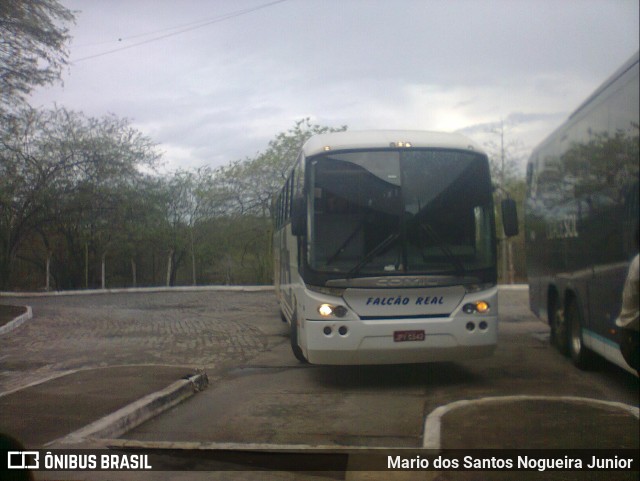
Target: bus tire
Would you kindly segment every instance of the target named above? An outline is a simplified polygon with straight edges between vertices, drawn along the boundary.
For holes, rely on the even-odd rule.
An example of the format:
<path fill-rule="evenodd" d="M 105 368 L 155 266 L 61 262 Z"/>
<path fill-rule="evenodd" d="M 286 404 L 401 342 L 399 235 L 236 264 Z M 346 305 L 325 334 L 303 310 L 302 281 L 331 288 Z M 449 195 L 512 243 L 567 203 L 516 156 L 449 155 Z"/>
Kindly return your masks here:
<path fill-rule="evenodd" d="M 585 370 L 589 369 L 593 367 L 593 354 L 585 345 L 583 340 L 582 329 L 583 321 L 577 301 L 571 298 L 567 303 L 565 310 L 565 318 L 569 331 L 569 341 L 568 343 L 569 353 L 574 365 L 580 369 Z"/>
<path fill-rule="evenodd" d="M 563 355 L 568 355 L 569 349 L 569 339 L 564 310 L 555 299 L 550 306 L 549 312 L 550 340 L 552 345 Z"/>
<path fill-rule="evenodd" d="M 298 333 L 297 320 L 295 316 L 291 321 L 290 330 L 290 336 L 291 346 L 293 353 L 297 360 L 307 365 L 308 361 L 298 343 Z"/>

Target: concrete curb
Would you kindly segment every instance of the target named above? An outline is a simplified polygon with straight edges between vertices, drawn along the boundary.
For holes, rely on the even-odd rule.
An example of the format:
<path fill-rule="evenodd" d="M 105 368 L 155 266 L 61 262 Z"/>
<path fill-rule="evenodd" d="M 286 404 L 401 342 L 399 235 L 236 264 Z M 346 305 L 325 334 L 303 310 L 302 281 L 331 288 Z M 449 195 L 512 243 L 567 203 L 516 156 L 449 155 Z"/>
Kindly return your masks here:
<path fill-rule="evenodd" d="M 46 382 L 50 381 L 87 369 L 94 369 L 92 368 L 87 368 L 83 369 L 76 369 L 72 370 L 60 371 L 50 374 L 42 378 L 36 380 L 27 384 L 16 387 L 7 391 L 0 392 L 0 398 L 4 397 L 25 389 L 42 384 Z"/>
<path fill-rule="evenodd" d="M 208 377 L 204 371 L 188 378 L 177 381 L 164 389 L 148 395 L 94 422 L 62 438 L 57 439 L 46 444 L 47 447 L 79 444 L 88 439 L 116 438 L 139 425 L 178 404 L 200 391 L 204 390 L 208 385 Z"/>
<path fill-rule="evenodd" d="M 516 395 L 512 396 L 492 397 L 481 398 L 473 400 L 462 400 L 453 402 L 435 409 L 427 416 L 423 432 L 423 448 L 428 449 L 441 450 L 441 427 L 442 417 L 448 413 L 462 407 L 473 405 L 479 405 L 506 402 L 535 401 L 551 401 L 577 403 L 588 404 L 596 406 L 605 406 L 617 408 L 630 414 L 640 419 L 640 409 L 636 407 L 622 403 L 601 400 L 589 398 L 566 396 L 545 396 Z"/>
<path fill-rule="evenodd" d="M 319 445 L 307 444 L 283 444 L 261 443 L 223 442 L 200 442 L 178 441 L 145 441 L 116 438 L 104 438 L 102 439 L 91 439 L 92 443 L 90 447 L 98 449 L 110 448 L 127 449 L 159 449 L 214 451 L 257 451 L 302 452 L 317 450 L 337 453 L 386 452 L 403 448 L 374 446 L 354 446 L 335 444 Z M 416 450 L 421 448 L 406 448 Z"/>
<path fill-rule="evenodd" d="M 15 329 L 28 320 L 32 319 L 33 315 L 31 306 L 26 306 L 26 312 L 0 327 L 0 335 L 7 333 Z"/>
<path fill-rule="evenodd" d="M 250 292 L 273 291 L 275 286 L 269 285 L 241 286 L 227 286 L 211 285 L 209 286 L 188 286 L 166 287 L 130 288 L 102 289 L 79 290 L 69 291 L 33 292 L 0 292 L 0 297 L 45 297 L 66 296 L 89 295 L 131 293 L 179 292 L 218 291 Z"/>

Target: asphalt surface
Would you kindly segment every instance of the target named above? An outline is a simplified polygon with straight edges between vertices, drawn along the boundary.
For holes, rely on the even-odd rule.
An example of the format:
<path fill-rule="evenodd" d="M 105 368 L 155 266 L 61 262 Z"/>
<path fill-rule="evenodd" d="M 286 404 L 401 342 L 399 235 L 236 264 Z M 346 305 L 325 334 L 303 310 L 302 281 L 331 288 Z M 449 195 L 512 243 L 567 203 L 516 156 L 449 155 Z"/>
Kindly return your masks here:
<path fill-rule="evenodd" d="M 141 398 L 164 389 L 177 381 L 189 378 L 197 373 L 187 367 L 161 366 L 122 366 L 74 371 L 0 397 L 1 423 L 1 430 L 20 440 L 28 448 L 40 448 L 130 405 Z M 164 409 L 157 409 L 158 414 Z"/>
<path fill-rule="evenodd" d="M 170 404 L 157 401 L 157 393 L 181 389 L 204 370 L 214 379 L 218 370 L 269 351 L 283 342 L 279 326 L 256 339 L 255 326 L 245 323 L 233 304 L 219 304 L 220 310 L 209 314 L 211 323 L 181 317 L 181 307 L 168 293 L 165 308 L 157 311 L 158 318 L 172 321 L 166 339 L 148 348 L 148 364 L 138 357 L 135 365 L 121 365 L 127 356 L 118 347 L 101 345 L 112 335 L 107 333 L 97 341 L 101 327 L 100 318 L 88 328 L 80 324 L 78 313 L 90 318 L 92 313 L 71 300 L 63 303 L 68 311 L 65 316 L 55 315 L 55 320 L 79 331 L 79 338 L 88 344 L 64 358 L 54 355 L 46 347 L 58 349 L 66 345 L 63 329 L 57 341 L 49 335 L 38 334 L 38 322 L 50 321 L 46 308 L 35 311 L 34 319 L 21 324 L 14 332 L 13 342 L 0 343 L 0 430 L 21 440 L 27 448 L 101 445 L 99 438 L 115 439 L 142 422 L 134 414 L 145 410 L 147 417 L 162 413 Z M 556 448 L 639 449 L 637 406 L 630 408 L 618 403 L 600 403 L 574 398 L 487 398 L 482 400 L 448 405 L 433 413 L 431 425 L 425 427 L 425 446 L 437 449 L 536 448 Z M 123 328 L 114 341 L 143 345 L 144 323 L 128 327 L 126 315 L 119 321 Z M 457 479 L 489 479 L 472 473 L 440 473 L 436 479 L 442 481 Z M 24 356 L 18 367 L 14 350 L 38 347 L 46 359 L 36 356 Z M 235 338 L 222 337 L 214 324 L 223 319 L 235 329 Z M 379 479 L 375 473 L 357 472 L 347 479 Z M 568 477 L 556 479 L 626 479 L 627 472 L 616 477 Z M 92 431 L 83 439 L 83 428 L 101 423 L 103 431 Z M 393 478 L 386 472 L 386 479 L 426 479 L 399 473 Z M 124 422 L 109 416 L 118 412 L 130 414 Z M 154 449 L 166 449 L 167 445 L 149 443 L 141 445 Z M 248 294 L 250 302 L 261 303 L 265 298 Z M 170 365 L 152 363 L 160 357 L 171 360 Z M 272 479 L 299 479 L 304 475 L 290 477 L 287 473 Z M 192 388 L 185 397 L 198 394 L 202 386 Z M 134 300 L 129 315 L 138 318 Z M 123 299 L 105 299 L 99 301 L 109 304 Z M 165 349 L 162 356 L 154 356 L 155 349 Z M 160 321 L 149 329 L 164 329 Z M 202 305 L 202 314 L 206 316 L 210 309 Z M 120 422 L 116 430 L 103 429 Z M 236 473 L 234 479 L 244 479 L 245 474 Z M 218 450 L 222 447 L 212 445 L 210 450 Z M 497 477 L 492 475 L 491 479 L 514 479 Z M 149 401 L 141 406 L 140 399 Z M 186 361 L 181 366 L 177 359 Z M 196 330 L 198 339 L 192 339 Z"/>

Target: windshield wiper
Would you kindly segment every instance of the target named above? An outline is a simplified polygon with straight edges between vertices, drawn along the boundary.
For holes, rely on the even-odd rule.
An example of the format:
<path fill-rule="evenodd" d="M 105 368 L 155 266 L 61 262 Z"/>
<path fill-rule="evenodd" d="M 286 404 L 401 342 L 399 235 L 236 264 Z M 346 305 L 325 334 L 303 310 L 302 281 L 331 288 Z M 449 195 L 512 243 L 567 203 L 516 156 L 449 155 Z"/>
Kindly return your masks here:
<path fill-rule="evenodd" d="M 347 278 L 351 277 L 356 274 L 368 263 L 377 255 L 398 239 L 400 237 L 400 233 L 393 233 L 386 238 L 379 244 L 374 248 L 357 264 L 348 272 L 346 276 Z"/>
<path fill-rule="evenodd" d="M 363 220 L 349 236 L 340 246 L 332 256 L 327 260 L 326 264 L 329 265 L 334 261 L 343 253 L 346 248 L 356 236 L 360 230 L 362 230 L 364 226 L 364 222 Z"/>
<path fill-rule="evenodd" d="M 455 267 L 456 271 L 456 275 L 460 276 L 460 277 L 464 275 L 465 269 L 463 264 L 459 257 L 454 254 L 446 243 L 442 241 L 441 237 L 437 233 L 427 222 L 418 221 L 419 227 L 430 236 L 437 246 L 442 251 L 449 262 Z"/>

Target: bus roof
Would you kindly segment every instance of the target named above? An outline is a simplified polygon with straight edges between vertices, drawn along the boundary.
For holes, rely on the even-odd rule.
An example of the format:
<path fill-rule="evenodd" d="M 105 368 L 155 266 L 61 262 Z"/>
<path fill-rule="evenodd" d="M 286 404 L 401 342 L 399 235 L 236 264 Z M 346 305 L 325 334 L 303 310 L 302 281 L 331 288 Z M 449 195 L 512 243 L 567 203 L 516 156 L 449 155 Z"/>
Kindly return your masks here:
<path fill-rule="evenodd" d="M 585 110 L 589 105 L 612 85 L 617 80 L 639 63 L 640 51 L 638 51 L 633 55 L 618 69 L 579 105 L 562 124 L 555 129 L 537 145 L 533 149 L 530 157 L 534 158 L 538 152 L 542 150 L 552 143 L 563 134 L 575 120 L 581 112 Z"/>
<path fill-rule="evenodd" d="M 423 131 L 401 130 L 371 130 L 369 131 L 349 131 L 319 134 L 312 137 L 302 146 L 305 156 L 312 156 L 330 150 L 349 150 L 356 149 L 402 147 L 401 143 L 409 143 L 412 148 L 443 148 L 467 150 L 484 153 L 473 141 L 460 134 Z"/>
<path fill-rule="evenodd" d="M 639 63 L 640 51 L 638 51 L 633 55 L 617 70 L 586 99 L 569 117 L 569 119 L 574 117 L 604 91 L 619 78 L 625 73 Z"/>

